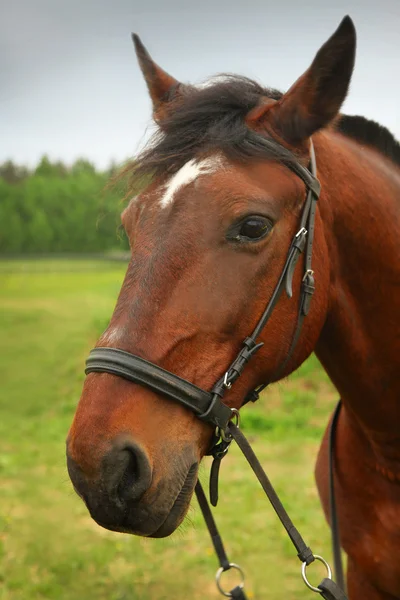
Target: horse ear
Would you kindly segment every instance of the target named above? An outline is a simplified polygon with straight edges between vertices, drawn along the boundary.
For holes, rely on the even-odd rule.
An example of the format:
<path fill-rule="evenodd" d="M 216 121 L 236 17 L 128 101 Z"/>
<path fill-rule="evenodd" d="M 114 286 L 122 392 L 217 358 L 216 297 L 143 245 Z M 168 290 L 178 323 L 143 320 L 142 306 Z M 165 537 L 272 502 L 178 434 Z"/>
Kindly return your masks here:
<path fill-rule="evenodd" d="M 274 130 L 285 140 L 290 144 L 297 145 L 304 141 L 319 129 L 327 125 L 337 114 L 347 94 L 354 66 L 356 45 L 356 31 L 352 19 L 347 15 L 342 21 L 336 31 L 320 49 L 316 55 L 309 69 L 300 77 L 283 97 L 277 102 L 267 102 L 262 106 L 257 107 L 250 112 L 247 118 L 247 123 L 252 127 L 264 125 Z"/>
<path fill-rule="evenodd" d="M 132 33 L 132 37 L 138 61 L 149 91 L 150 96 L 153 104 L 153 116 L 156 122 L 161 121 L 165 115 L 168 103 L 174 98 L 180 84 L 176 79 L 171 76 L 158 66 L 153 60 L 137 34 Z"/>

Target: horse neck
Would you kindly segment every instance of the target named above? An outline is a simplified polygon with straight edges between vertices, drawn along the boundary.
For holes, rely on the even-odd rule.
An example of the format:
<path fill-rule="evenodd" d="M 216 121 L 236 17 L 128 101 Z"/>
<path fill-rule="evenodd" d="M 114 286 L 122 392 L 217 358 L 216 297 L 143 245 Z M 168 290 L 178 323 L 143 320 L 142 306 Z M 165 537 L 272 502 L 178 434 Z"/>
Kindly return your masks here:
<path fill-rule="evenodd" d="M 356 142 L 337 133 L 330 132 L 318 135 L 316 147 L 319 174 L 323 191 L 319 207 L 326 241 L 329 251 L 331 286 L 329 307 L 326 321 L 316 348 L 317 355 L 339 392 L 343 401 L 360 426 L 375 441 L 392 437 L 399 442 L 400 404 L 400 293 L 400 168 L 374 149 L 362 147 Z"/>

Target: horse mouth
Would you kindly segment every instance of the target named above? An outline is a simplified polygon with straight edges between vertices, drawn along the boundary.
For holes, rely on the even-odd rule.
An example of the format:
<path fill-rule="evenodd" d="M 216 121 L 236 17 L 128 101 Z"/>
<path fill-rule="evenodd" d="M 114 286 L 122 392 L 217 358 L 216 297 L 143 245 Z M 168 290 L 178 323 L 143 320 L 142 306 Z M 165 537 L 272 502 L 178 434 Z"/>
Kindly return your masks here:
<path fill-rule="evenodd" d="M 131 505 L 124 503 L 116 503 L 114 498 L 106 496 L 90 496 L 80 489 L 78 493 L 84 501 L 92 518 L 101 526 L 109 530 L 144 537 L 160 538 L 169 536 L 176 530 L 183 520 L 187 512 L 197 479 L 198 469 L 198 462 L 195 462 L 188 470 L 184 480 L 174 499 L 168 503 L 166 510 L 158 509 L 153 505 L 140 502 Z"/>
<path fill-rule="evenodd" d="M 197 478 L 198 467 L 198 463 L 194 463 L 190 468 L 188 472 L 185 480 L 173 504 L 171 509 L 166 518 L 159 528 L 147 537 L 160 538 L 166 537 L 172 534 L 182 522 L 187 512 Z"/>

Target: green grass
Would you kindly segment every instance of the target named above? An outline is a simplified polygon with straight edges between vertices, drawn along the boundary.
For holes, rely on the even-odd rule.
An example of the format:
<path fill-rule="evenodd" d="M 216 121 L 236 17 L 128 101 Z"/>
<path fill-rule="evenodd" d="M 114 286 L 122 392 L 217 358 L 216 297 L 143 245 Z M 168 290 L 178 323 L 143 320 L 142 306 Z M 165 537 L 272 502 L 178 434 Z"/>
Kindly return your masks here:
<path fill-rule="evenodd" d="M 80 392 L 85 357 L 110 317 L 124 274 L 124 264 L 108 262 L 51 260 L 25 263 L 0 262 L 0 600 L 33 600 L 46 599 L 69 600 L 155 600 L 220 598 L 213 581 L 216 563 L 208 536 L 195 501 L 184 524 L 178 532 L 166 540 L 147 540 L 105 531 L 91 520 L 83 504 L 73 491 L 65 467 L 65 439 Z M 323 519 L 313 478 L 314 459 L 322 432 L 337 396 L 314 356 L 303 367 L 286 382 L 273 386 L 258 403 L 243 410 L 243 425 L 292 518 L 314 550 L 330 559 L 329 531 Z M 302 583 L 298 560 L 278 521 L 237 448 L 232 448 L 222 467 L 220 504 L 215 512 L 231 559 L 241 565 L 246 573 L 249 598 L 305 600 L 314 596 Z M 322 573 L 316 565 L 312 580 L 317 582 Z M 202 479 L 207 480 L 209 461 L 202 469 Z"/>

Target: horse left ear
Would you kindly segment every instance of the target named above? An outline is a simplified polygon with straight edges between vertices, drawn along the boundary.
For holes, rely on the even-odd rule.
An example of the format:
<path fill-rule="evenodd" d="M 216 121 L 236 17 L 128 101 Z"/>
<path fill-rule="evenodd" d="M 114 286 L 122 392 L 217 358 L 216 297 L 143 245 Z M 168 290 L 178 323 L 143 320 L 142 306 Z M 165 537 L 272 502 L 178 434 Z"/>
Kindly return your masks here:
<path fill-rule="evenodd" d="M 153 105 L 153 116 L 156 122 L 160 121 L 164 118 L 168 104 L 176 95 L 180 83 L 166 72 L 154 62 L 150 55 L 137 34 L 132 33 L 132 38 L 140 67 L 146 82 Z"/>
<path fill-rule="evenodd" d="M 356 32 L 352 19 L 347 15 L 342 21 L 336 31 L 320 49 L 316 55 L 309 69 L 300 77 L 283 97 L 277 102 L 267 100 L 265 104 L 255 108 L 247 115 L 246 122 L 251 127 L 273 129 L 288 143 L 296 146 L 308 139 L 315 132 L 328 124 L 338 113 L 347 94 L 355 62 Z"/>

